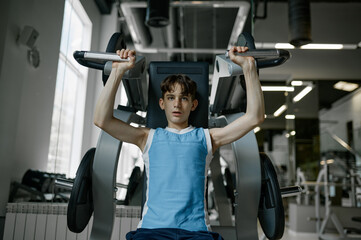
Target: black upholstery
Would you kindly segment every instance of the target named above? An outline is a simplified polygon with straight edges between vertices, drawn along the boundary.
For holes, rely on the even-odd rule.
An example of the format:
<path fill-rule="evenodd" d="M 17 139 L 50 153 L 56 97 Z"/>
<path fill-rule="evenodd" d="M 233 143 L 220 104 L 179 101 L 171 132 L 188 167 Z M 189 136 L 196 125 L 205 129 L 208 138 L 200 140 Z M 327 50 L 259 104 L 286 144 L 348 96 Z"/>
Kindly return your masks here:
<path fill-rule="evenodd" d="M 147 127 L 152 128 L 163 127 L 163 128 L 167 126 L 167 121 L 164 113 L 159 106 L 159 99 L 161 96 L 160 83 L 168 76 L 174 74 L 185 74 L 197 83 L 197 97 L 199 104 L 197 108 L 190 116 L 189 122 L 192 126 L 199 127 L 208 128 L 208 118 L 209 102 L 208 98 L 209 86 L 209 76 L 208 78 L 209 68 L 208 63 L 202 62 L 151 62 L 149 65 L 149 83 L 148 98 L 147 121 Z"/>

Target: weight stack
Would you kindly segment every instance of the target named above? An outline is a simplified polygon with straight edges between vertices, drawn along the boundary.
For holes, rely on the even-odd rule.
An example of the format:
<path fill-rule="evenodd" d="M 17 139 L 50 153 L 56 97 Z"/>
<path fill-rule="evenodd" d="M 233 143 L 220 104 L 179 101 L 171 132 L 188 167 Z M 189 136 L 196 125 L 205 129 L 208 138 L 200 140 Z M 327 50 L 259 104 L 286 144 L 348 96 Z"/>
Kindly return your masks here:
<path fill-rule="evenodd" d="M 312 42 L 311 35 L 311 19 L 310 4 L 309 0 L 288 0 L 289 30 L 289 41 L 293 46 L 298 47 Z"/>

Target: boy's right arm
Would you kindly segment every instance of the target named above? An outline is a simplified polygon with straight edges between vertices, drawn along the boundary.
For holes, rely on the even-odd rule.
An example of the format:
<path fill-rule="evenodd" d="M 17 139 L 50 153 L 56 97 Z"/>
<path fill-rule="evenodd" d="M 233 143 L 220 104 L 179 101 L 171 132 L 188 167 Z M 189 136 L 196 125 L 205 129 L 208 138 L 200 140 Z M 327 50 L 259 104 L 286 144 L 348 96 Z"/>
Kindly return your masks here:
<path fill-rule="evenodd" d="M 125 72 L 130 69 L 134 67 L 135 61 L 135 51 L 125 50 L 124 49 L 120 51 L 118 49 L 117 53 L 120 57 L 125 59 L 129 57 L 131 61 L 127 62 L 113 62 L 112 66 L 112 70 L 106 83 L 106 84 L 102 90 L 98 100 L 96 104 L 94 116 L 94 124 L 115 138 L 121 141 L 131 143 L 136 145 L 143 151 L 148 137 L 149 129 L 145 128 L 137 128 L 130 125 L 114 117 L 113 112 L 114 105 L 116 93 L 118 89 L 121 80 Z"/>

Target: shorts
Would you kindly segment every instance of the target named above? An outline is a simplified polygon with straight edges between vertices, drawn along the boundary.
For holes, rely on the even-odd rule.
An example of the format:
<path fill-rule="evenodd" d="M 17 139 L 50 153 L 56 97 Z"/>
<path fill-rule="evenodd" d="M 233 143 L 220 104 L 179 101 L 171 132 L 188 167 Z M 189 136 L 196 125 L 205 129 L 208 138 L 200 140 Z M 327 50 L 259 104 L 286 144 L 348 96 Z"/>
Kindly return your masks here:
<path fill-rule="evenodd" d="M 151 229 L 143 228 L 139 228 L 135 231 L 128 232 L 125 239 L 130 240 L 194 240 L 224 240 L 218 233 L 206 231 L 190 231 L 181 229 L 173 228 L 161 228 Z"/>

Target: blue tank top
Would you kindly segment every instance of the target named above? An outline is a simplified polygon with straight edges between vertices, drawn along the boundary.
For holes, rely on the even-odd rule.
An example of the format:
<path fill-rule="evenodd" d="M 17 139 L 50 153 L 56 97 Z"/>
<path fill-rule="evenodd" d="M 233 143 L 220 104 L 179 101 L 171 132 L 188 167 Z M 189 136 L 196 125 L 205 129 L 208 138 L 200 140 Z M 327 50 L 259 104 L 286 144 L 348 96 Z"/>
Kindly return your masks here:
<path fill-rule="evenodd" d="M 151 129 L 143 154 L 143 158 L 147 175 L 147 184 L 146 201 L 143 208 L 142 219 L 137 228 L 178 228 L 193 231 L 205 231 L 210 230 L 208 216 L 206 209 L 205 194 L 207 173 L 212 156 L 212 149 L 210 137 L 208 129 L 189 127 L 180 131 L 175 129 L 165 128 Z"/>

